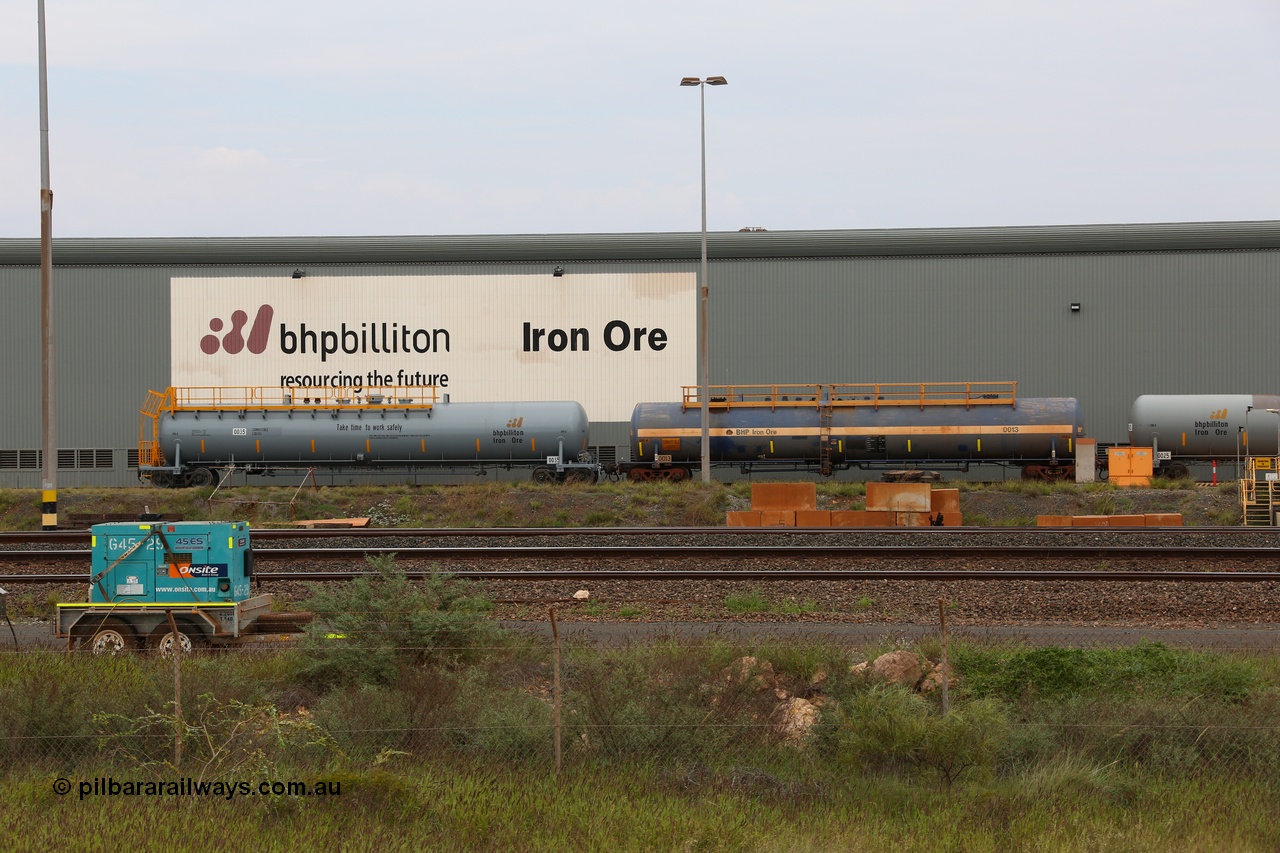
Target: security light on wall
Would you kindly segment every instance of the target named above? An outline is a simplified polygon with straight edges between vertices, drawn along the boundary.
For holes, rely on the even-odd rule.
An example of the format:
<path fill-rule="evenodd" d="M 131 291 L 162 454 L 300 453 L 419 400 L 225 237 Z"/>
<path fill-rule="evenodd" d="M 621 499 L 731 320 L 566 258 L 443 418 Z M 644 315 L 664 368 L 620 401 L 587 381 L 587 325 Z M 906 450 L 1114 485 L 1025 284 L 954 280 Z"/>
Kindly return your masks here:
<path fill-rule="evenodd" d="M 1070 308 L 1071 312 L 1079 312 L 1081 309 L 1081 303 L 1077 302 L 1070 303 Z"/>
<path fill-rule="evenodd" d="M 561 277 L 564 275 L 564 271 L 563 267 L 558 266 L 553 269 L 553 277 Z"/>
<path fill-rule="evenodd" d="M 295 269 L 292 274 L 292 279 L 299 279 L 303 278 L 306 274 L 305 270 L 299 269 Z"/>

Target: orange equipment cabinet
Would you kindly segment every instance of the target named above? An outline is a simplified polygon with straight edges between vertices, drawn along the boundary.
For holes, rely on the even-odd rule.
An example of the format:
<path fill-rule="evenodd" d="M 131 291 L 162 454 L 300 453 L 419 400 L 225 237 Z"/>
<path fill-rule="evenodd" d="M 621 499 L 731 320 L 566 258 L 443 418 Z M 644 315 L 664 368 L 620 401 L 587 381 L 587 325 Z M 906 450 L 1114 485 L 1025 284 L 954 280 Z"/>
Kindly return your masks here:
<path fill-rule="evenodd" d="M 1153 470 L 1153 447 L 1113 447 L 1108 450 L 1108 478 L 1111 483 L 1118 486 L 1149 486 Z"/>

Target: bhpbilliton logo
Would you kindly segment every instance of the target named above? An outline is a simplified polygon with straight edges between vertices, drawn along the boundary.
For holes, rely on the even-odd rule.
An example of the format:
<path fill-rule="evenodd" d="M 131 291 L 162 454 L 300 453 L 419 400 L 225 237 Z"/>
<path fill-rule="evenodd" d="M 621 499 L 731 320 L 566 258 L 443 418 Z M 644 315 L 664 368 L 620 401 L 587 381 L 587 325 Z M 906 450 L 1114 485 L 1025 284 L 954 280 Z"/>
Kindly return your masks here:
<path fill-rule="evenodd" d="M 223 330 L 225 325 L 222 318 L 214 317 L 209 322 L 209 328 L 214 334 L 205 335 L 200 342 L 200 348 L 205 354 L 214 355 L 220 350 L 228 354 L 237 354 L 246 349 L 253 354 L 260 354 L 265 351 L 269 339 L 274 310 L 270 304 L 264 304 L 259 307 L 246 336 L 245 329 L 249 316 L 247 312 L 237 309 L 232 312 L 230 318 L 230 328 L 225 334 L 219 335 Z"/>

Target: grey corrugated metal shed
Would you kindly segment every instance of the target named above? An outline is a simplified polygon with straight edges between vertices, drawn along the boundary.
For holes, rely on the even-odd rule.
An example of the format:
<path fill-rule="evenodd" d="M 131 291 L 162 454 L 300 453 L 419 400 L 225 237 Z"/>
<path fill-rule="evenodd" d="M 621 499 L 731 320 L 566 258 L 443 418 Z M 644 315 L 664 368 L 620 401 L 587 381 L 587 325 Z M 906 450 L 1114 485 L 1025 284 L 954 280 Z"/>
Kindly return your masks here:
<path fill-rule="evenodd" d="M 883 382 L 1018 380 L 1021 396 L 1078 396 L 1090 435 L 1104 441 L 1124 441 L 1130 403 L 1146 393 L 1274 393 L 1280 346 L 1276 294 L 1280 279 L 1280 221 L 1110 225 L 711 233 L 711 379 L 712 383 Z M 60 447 L 75 460 L 62 485 L 130 483 L 125 459 L 136 440 L 137 408 L 147 387 L 164 387 L 170 375 L 170 278 L 272 276 L 291 271 L 369 279 L 446 274 L 537 275 L 563 264 L 574 273 L 697 272 L 701 241 L 697 233 L 458 236 L 219 238 L 67 238 L 55 240 Z M 0 288 L 9 298 L 0 322 L 7 360 L 0 396 L 0 485 L 37 486 L 37 473 L 27 465 L 40 441 L 38 247 L 35 239 L 0 239 Z M 592 424 L 592 442 L 627 449 L 626 423 Z M 671 376 L 671 399 L 695 379 L 693 364 L 686 375 Z"/>

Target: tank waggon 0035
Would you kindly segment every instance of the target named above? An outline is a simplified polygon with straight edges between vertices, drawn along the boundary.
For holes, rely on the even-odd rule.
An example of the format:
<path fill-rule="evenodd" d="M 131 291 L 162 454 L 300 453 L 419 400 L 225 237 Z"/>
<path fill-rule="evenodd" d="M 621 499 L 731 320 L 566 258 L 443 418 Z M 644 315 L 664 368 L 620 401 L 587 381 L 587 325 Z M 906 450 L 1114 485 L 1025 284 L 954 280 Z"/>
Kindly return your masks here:
<path fill-rule="evenodd" d="M 142 413 L 138 475 L 158 486 L 210 486 L 215 480 L 215 470 L 235 467 L 248 473 L 269 474 L 284 468 L 404 469 L 529 468 L 534 482 L 596 482 L 600 472 L 587 450 L 589 423 L 584 408 L 576 402 L 453 403 L 426 385 L 352 388 L 170 388 L 163 392 L 152 391 Z"/>
<path fill-rule="evenodd" d="M 964 470 L 976 462 L 1015 465 L 1028 479 L 1068 479 L 1074 477 L 1075 440 L 1084 434 L 1078 403 L 1074 398 L 1018 398 L 1014 382 L 838 385 L 712 386 L 708 393 L 710 463 L 738 465 L 745 473 L 758 466 L 811 470 L 824 475 L 852 468 L 875 470 L 926 465 Z M 684 478 L 701 463 L 701 404 L 696 387 L 690 386 L 681 403 L 640 403 L 634 410 L 630 429 L 636 461 L 619 466 L 631 479 Z"/>
<path fill-rule="evenodd" d="M 1280 456 L 1280 395 L 1202 394 L 1198 395 L 1142 395 L 1133 403 L 1129 428 L 1131 445 L 1153 448 L 1156 474 L 1180 479 L 1189 475 L 1188 465 L 1235 459 L 1242 456 Z"/>

